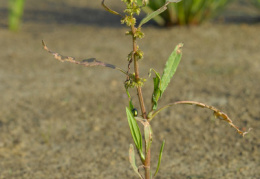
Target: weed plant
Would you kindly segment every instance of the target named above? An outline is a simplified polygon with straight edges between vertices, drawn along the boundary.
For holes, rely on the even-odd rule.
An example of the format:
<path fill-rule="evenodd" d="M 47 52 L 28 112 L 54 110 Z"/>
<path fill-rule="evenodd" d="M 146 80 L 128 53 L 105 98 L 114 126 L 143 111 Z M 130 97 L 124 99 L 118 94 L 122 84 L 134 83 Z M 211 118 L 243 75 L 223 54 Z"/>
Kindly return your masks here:
<path fill-rule="evenodd" d="M 184 0 L 178 3 L 173 3 L 169 4 L 167 10 L 166 10 L 162 13 L 156 17 L 154 19 L 157 24 L 161 26 L 183 25 L 192 24 L 199 24 L 215 16 L 219 11 L 225 7 L 227 3 L 231 1 L 232 0 Z M 164 3 L 165 5 L 166 0 L 151 0 L 148 6 L 144 7 L 143 9 L 146 13 L 150 13 L 156 10 L 162 6 Z"/>
<path fill-rule="evenodd" d="M 126 114 L 134 144 L 135 145 L 130 144 L 129 151 L 129 160 L 133 169 L 141 179 L 150 179 L 158 173 L 161 161 L 163 149 L 166 141 L 162 142 L 156 170 L 152 172 L 150 166 L 152 140 L 153 134 L 151 124 L 152 120 L 163 110 L 172 106 L 179 105 L 193 105 L 213 111 L 213 115 L 220 120 L 225 121 L 241 135 L 243 136 L 248 132 L 241 131 L 238 127 L 234 125 L 232 121 L 228 116 L 228 115 L 214 107 L 195 101 L 179 101 L 165 105 L 165 106 L 158 108 L 158 103 L 167 87 L 177 68 L 182 56 L 182 50 L 183 44 L 179 43 L 170 55 L 166 63 L 162 75 L 154 69 L 150 69 L 149 75 L 154 74 L 153 81 L 154 86 L 151 98 L 151 108 L 147 110 L 143 97 L 142 88 L 146 80 L 139 75 L 139 61 L 143 59 L 143 52 L 138 45 L 137 40 L 143 39 L 144 35 L 142 30 L 142 26 L 154 17 L 165 11 L 170 3 L 176 3 L 180 0 L 167 0 L 164 5 L 157 10 L 148 15 L 137 25 L 135 16 L 140 14 L 141 8 L 148 5 L 148 1 L 134 0 L 121 0 L 125 3 L 126 7 L 123 15 L 113 10 L 106 6 L 103 0 L 101 5 L 109 12 L 116 15 L 121 16 L 121 23 L 129 27 L 129 30 L 125 34 L 131 38 L 132 48 L 127 57 L 126 71 L 114 65 L 100 61 L 94 58 L 78 61 L 73 58 L 74 57 L 64 56 L 50 50 L 42 40 L 43 48 L 54 56 L 54 58 L 62 62 L 68 62 L 81 65 L 88 67 L 99 66 L 110 68 L 118 71 L 125 76 L 124 87 L 128 98 L 129 106 L 126 107 Z M 132 88 L 136 89 L 141 111 L 141 115 L 138 115 L 136 108 L 133 106 L 132 99 L 130 92 Z M 136 166 L 136 152 L 142 164 L 141 166 Z M 142 133 L 137 123 L 140 123 L 143 127 Z"/>

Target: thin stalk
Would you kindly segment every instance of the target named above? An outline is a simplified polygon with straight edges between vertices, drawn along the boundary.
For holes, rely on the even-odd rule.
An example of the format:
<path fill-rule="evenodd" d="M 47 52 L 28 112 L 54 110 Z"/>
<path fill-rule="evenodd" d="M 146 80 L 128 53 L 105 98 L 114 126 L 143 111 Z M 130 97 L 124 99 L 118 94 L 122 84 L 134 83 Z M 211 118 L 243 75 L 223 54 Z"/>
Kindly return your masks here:
<path fill-rule="evenodd" d="M 144 164 L 145 174 L 145 179 L 150 179 L 150 151 L 151 153 L 150 147 L 147 151 L 145 160 Z"/>
<path fill-rule="evenodd" d="M 136 29 L 133 24 L 131 27 L 131 28 L 133 36 L 133 55 L 134 63 L 135 77 L 136 81 L 139 81 L 139 68 L 137 59 L 135 53 L 136 53 L 138 49 L 137 50 L 137 46 L 136 37 L 135 39 L 134 35 L 136 31 Z M 150 179 L 150 148 L 147 150 L 145 146 L 145 151 L 146 151 L 145 156 L 145 160 L 143 162 L 144 167 L 145 171 L 145 179 Z M 137 87 L 137 92 L 141 109 L 142 113 L 142 117 L 147 120 L 146 109 L 144 103 L 142 92 L 142 90 L 140 86 Z M 144 145 L 146 146 L 148 145 Z"/>
<path fill-rule="evenodd" d="M 139 81 L 139 67 L 137 59 L 135 55 L 135 54 L 137 51 L 137 44 L 136 39 L 133 35 L 133 53 L 134 63 L 135 77 L 136 81 Z M 137 92 L 138 96 L 141 109 L 142 113 L 142 117 L 145 119 L 147 119 L 146 113 L 146 109 L 144 103 L 142 92 L 142 90 L 140 86 L 137 87 Z M 136 29 L 133 24 L 131 27 L 131 29 L 133 34 L 135 34 L 136 30 Z"/>

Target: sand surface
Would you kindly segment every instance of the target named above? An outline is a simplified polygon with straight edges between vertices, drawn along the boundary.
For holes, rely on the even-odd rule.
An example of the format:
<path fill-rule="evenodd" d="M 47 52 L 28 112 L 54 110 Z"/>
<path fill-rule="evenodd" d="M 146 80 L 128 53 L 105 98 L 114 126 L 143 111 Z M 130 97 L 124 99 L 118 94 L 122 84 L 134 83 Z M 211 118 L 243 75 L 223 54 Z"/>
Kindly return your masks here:
<path fill-rule="evenodd" d="M 1 94 L 0 107 L 0 179 L 94 179 L 137 178 L 128 161 L 128 144 L 133 143 L 127 121 L 125 111 L 128 101 L 123 84 L 126 77 L 117 71 L 99 67 L 89 68 L 67 63 L 60 63 L 42 49 L 41 40 L 45 41 L 49 48 L 62 54 L 82 59 L 95 57 L 99 60 L 127 69 L 126 55 L 131 51 L 131 38 L 123 35 L 127 29 L 119 23 L 120 18 L 109 14 L 101 8 L 99 1 L 81 0 L 76 2 L 72 0 L 27 0 L 23 25 L 19 33 L 8 32 L 7 26 L 7 1 L 0 8 L 0 33 L 0 90 Z M 151 24 L 144 27 L 145 37 L 139 44 L 146 57 L 140 63 L 141 76 L 147 78 L 149 69 L 154 68 L 162 75 L 165 62 L 171 52 L 178 43 L 183 42 L 183 58 L 175 75 L 160 102 L 159 106 L 180 100 L 193 100 L 217 107 L 229 115 L 233 122 L 243 130 L 254 129 L 243 138 L 225 122 L 214 119 L 211 111 L 193 106 L 176 106 L 161 112 L 151 123 L 154 133 L 152 151 L 152 170 L 155 171 L 158 155 L 162 141 L 166 140 L 161 166 L 157 179 L 226 179 L 256 179 L 260 177 L 260 23 L 256 21 L 233 21 L 227 22 L 214 22 L 192 27 L 159 28 Z M 151 76 L 143 88 L 145 102 L 149 110 L 153 86 Z M 106 3 L 117 10 L 122 11 L 122 3 L 112 0 Z M 136 91 L 131 89 L 134 104 L 140 113 Z"/>

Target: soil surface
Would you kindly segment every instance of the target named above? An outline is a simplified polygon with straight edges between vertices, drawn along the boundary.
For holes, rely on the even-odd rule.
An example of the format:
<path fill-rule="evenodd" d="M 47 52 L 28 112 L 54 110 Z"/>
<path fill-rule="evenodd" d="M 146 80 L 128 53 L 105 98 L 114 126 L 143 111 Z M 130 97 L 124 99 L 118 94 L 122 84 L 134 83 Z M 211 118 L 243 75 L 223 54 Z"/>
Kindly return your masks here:
<path fill-rule="evenodd" d="M 119 23 L 120 17 L 112 15 L 102 9 L 99 1 L 81 0 L 77 1 L 69 0 L 27 0 L 25 7 L 24 21 L 20 32 L 14 33 L 7 30 L 7 2 L 1 1 L 0 12 L 0 90 L 1 94 L 0 107 L 0 179 L 94 179 L 137 178 L 128 161 L 129 144 L 133 143 L 127 121 L 125 111 L 128 101 L 123 84 L 126 77 L 117 71 L 100 67 L 88 68 L 81 66 L 57 61 L 41 47 L 42 38 L 51 50 L 80 59 L 95 57 L 99 60 L 127 69 L 126 57 L 132 47 L 130 37 L 124 35 L 126 28 Z M 189 27 L 159 28 L 152 24 L 146 25 L 143 29 L 146 36 L 139 44 L 146 57 L 140 63 L 141 76 L 148 77 L 149 68 L 153 68 L 162 74 L 165 62 L 171 52 L 180 41 L 184 43 L 182 60 L 174 77 L 160 101 L 159 106 L 180 100 L 193 100 L 217 107 L 226 113 L 241 130 L 254 129 L 243 138 L 225 122 L 215 119 L 209 110 L 186 105 L 175 106 L 161 112 L 151 123 L 154 133 L 152 151 L 152 170 L 155 171 L 161 143 L 165 138 L 166 142 L 160 170 L 157 179 L 181 179 L 185 178 L 196 179 L 260 179 L 260 34 L 259 11 L 250 6 L 249 18 L 230 18 L 226 23 L 225 18 L 199 26 Z M 143 89 L 145 103 L 150 109 L 150 100 L 153 89 L 152 77 L 149 77 Z M 110 0 L 107 4 L 114 9 L 122 11 L 123 5 L 119 0 Z M 135 90 L 131 90 L 135 107 L 140 111 Z M 234 6 L 233 11 L 240 11 Z"/>

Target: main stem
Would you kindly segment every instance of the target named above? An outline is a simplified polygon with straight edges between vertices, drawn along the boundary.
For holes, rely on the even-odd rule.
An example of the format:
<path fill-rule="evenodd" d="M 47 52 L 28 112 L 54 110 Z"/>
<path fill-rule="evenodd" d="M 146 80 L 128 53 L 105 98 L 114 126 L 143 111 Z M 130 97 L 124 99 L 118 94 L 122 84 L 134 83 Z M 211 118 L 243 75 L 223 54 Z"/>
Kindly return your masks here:
<path fill-rule="evenodd" d="M 137 50 L 137 46 L 136 37 L 135 39 L 134 35 L 136 31 L 136 29 L 133 24 L 131 27 L 131 28 L 133 36 L 133 57 L 134 61 L 135 79 L 137 81 L 139 81 L 139 68 L 137 59 L 135 53 L 136 53 L 138 49 Z M 145 171 L 145 179 L 150 179 L 150 148 L 147 150 L 145 146 L 145 159 L 143 162 L 144 167 Z M 138 86 L 137 89 L 137 93 L 139 100 L 140 105 L 142 113 L 142 117 L 147 120 L 147 116 L 144 102 L 142 92 L 142 90 L 140 86 Z M 146 146 L 148 145 L 144 145 Z"/>

